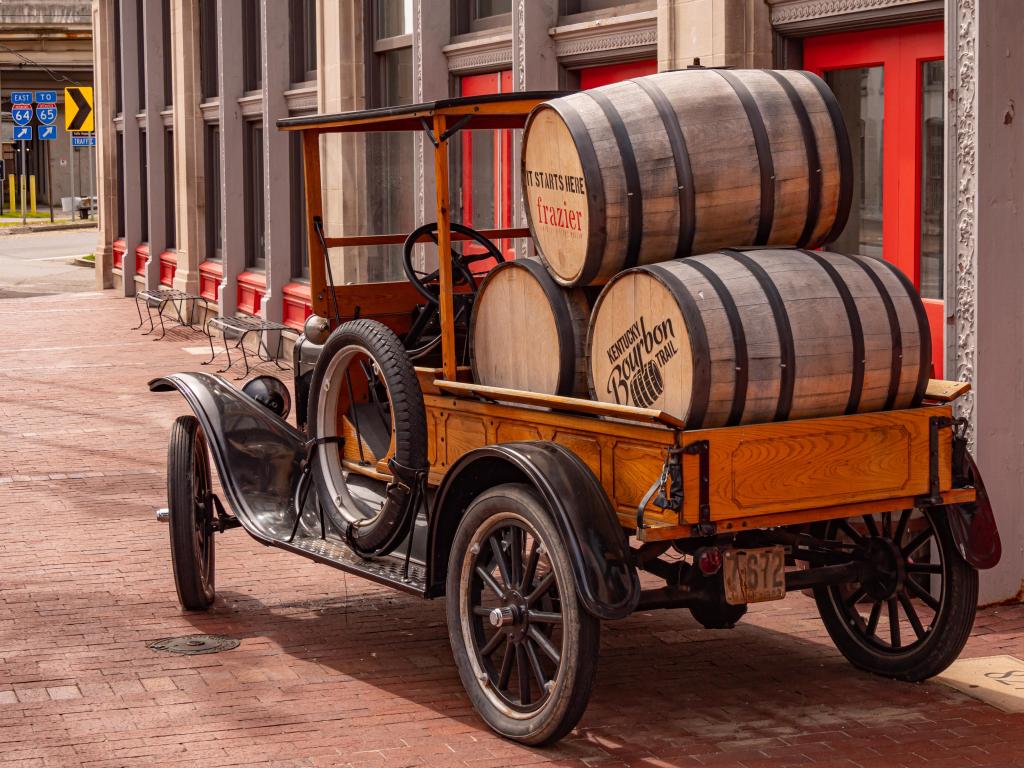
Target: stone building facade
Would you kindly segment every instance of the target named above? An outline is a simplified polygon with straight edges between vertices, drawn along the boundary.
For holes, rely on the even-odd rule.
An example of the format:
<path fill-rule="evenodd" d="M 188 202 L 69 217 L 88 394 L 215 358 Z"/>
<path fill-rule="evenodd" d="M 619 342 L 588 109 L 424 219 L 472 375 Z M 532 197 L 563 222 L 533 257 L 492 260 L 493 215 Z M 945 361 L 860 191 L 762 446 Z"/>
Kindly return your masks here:
<path fill-rule="evenodd" d="M 1024 368 L 1024 313 L 1015 297 L 1024 281 L 1020 252 L 1022 191 L 1018 158 L 1024 146 L 1014 104 L 1024 102 L 1024 70 L 1014 62 L 1024 54 L 1024 9 L 1017 0 L 333 0 L 93 0 L 102 210 L 96 281 L 129 294 L 163 284 L 208 296 L 223 314 L 250 313 L 299 326 L 310 308 L 301 202 L 302 178 L 296 145 L 273 125 L 282 116 L 366 108 L 464 95 L 536 89 L 574 89 L 686 66 L 803 67 L 822 74 L 837 93 L 852 137 L 857 182 L 853 216 L 837 247 L 889 258 L 911 276 L 927 302 L 938 376 L 971 380 L 975 391 L 962 405 L 1000 522 L 1006 551 L 1002 565 L 983 577 L 984 602 L 1018 596 L 1024 575 L 1024 526 L 1015 509 L 1024 494 L 1024 415 L 1018 415 Z M 327 230 L 333 234 L 406 232 L 430 217 L 433 169 L 422 136 L 325 137 L 323 190 Z M 457 218 L 478 227 L 524 222 L 517 177 L 519 136 L 477 131 L 463 134 L 454 151 L 452 206 Z M 351 249 L 331 254 L 336 274 L 351 282 L 399 279 L 398 253 Z"/>
<path fill-rule="evenodd" d="M 12 91 L 57 90 L 60 129 L 56 141 L 40 141 L 36 135 L 26 146 L 26 173 L 36 178 L 39 205 L 52 200 L 59 206 L 61 197 L 71 196 L 73 186 L 75 195 L 87 195 L 96 185 L 90 170 L 92 164 L 91 149 L 72 149 L 63 128 L 64 120 L 63 108 L 64 88 L 73 85 L 92 86 L 93 57 L 90 0 L 3 0 L 0 4 L 0 129 L 0 155 L 10 173 L 21 173 L 20 145 L 13 141 L 13 125 L 10 114 L 10 95 Z M 0 198 L 6 206 L 10 204 L 9 188 L 5 182 Z"/>

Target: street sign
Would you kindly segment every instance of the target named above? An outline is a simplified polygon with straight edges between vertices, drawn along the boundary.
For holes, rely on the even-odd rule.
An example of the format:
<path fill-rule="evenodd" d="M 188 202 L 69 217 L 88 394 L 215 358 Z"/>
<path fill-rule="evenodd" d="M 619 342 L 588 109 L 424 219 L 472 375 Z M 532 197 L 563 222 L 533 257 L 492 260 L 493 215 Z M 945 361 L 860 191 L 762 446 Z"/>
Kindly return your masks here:
<path fill-rule="evenodd" d="M 93 89 L 89 87 L 67 87 L 65 91 L 65 115 L 66 131 L 94 131 L 93 101 Z"/>
<path fill-rule="evenodd" d="M 31 91 L 15 91 L 10 93 L 10 100 L 12 105 L 31 105 L 33 94 Z"/>
<path fill-rule="evenodd" d="M 56 104 L 57 98 L 57 92 L 53 89 L 48 91 L 35 91 L 35 102 L 38 104 Z"/>
<path fill-rule="evenodd" d="M 92 134 L 87 135 L 72 135 L 71 142 L 72 147 L 96 147 L 96 137 Z"/>
<path fill-rule="evenodd" d="M 14 141 L 30 141 L 32 138 L 33 130 L 32 126 L 15 126 L 14 131 Z"/>
<path fill-rule="evenodd" d="M 36 105 L 35 113 L 39 122 L 45 126 L 52 126 L 56 121 L 58 114 L 58 110 L 55 104 L 46 104 L 40 103 Z"/>
<path fill-rule="evenodd" d="M 31 124 L 33 111 L 30 105 L 19 105 L 17 106 L 13 106 L 11 110 L 12 119 L 17 126 L 25 126 Z"/>
<path fill-rule="evenodd" d="M 57 126 L 53 125 L 41 125 L 39 127 L 38 136 L 40 140 L 55 140 L 57 137 Z"/>

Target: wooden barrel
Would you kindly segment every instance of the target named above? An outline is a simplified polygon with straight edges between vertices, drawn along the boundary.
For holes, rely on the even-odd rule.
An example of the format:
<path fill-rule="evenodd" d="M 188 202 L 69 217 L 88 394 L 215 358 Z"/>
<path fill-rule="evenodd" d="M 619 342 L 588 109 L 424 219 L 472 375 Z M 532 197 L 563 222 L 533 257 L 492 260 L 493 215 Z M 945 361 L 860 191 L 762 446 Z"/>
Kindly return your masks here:
<path fill-rule="evenodd" d="M 712 427 L 912 407 L 920 404 L 931 370 L 931 341 L 923 303 L 908 279 L 889 263 L 874 258 L 792 249 L 731 250 L 639 267 L 621 273 L 606 285 L 594 307 L 588 334 L 588 366 L 592 395 L 596 400 L 659 409 L 685 420 L 688 428 Z"/>
<path fill-rule="evenodd" d="M 547 394 L 586 397 L 588 390 L 585 363 L 585 346 L 589 304 L 583 289 L 568 289 L 558 286 L 539 262 L 527 258 L 503 263 L 492 270 L 482 284 L 474 305 L 470 331 L 471 363 L 475 383 Z"/>
<path fill-rule="evenodd" d="M 849 142 L 836 98 L 819 77 L 803 71 L 692 69 L 641 77 L 558 98 L 538 106 L 528 118 L 523 137 L 522 185 L 530 229 L 540 255 L 559 284 L 572 286 L 604 283 L 622 269 L 739 245 L 794 245 L 811 248 L 833 241 L 844 228 L 850 208 L 853 175 Z"/>

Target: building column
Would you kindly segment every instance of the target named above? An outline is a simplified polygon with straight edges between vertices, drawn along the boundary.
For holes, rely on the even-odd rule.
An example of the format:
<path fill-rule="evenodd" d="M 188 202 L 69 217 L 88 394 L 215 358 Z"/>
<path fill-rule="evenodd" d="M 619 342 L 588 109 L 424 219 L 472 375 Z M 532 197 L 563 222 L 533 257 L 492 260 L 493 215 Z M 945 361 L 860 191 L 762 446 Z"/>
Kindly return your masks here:
<path fill-rule="evenodd" d="M 291 84 L 290 47 L 290 29 L 288 4 L 274 0 L 264 0 L 261 4 L 262 24 L 262 117 L 264 128 L 263 137 L 265 242 L 266 254 L 266 290 L 261 303 L 261 314 L 266 319 L 280 322 L 283 315 L 283 288 L 292 278 L 290 195 L 290 163 L 289 140 L 291 134 L 277 130 L 276 121 L 289 116 L 285 95 Z"/>
<path fill-rule="evenodd" d="M 97 188 L 99 215 L 98 238 L 95 255 L 95 278 L 97 291 L 113 287 L 113 257 L 112 244 L 117 235 L 117 185 L 122 181 L 117 178 L 116 133 L 114 122 L 116 106 L 114 97 L 117 74 L 114 67 L 115 36 L 120 31 L 114 29 L 114 0 L 92 0 L 95 123 L 97 139 Z"/>
<path fill-rule="evenodd" d="M 447 58 L 441 51 L 451 40 L 451 13 L 437 13 L 430 0 L 413 0 L 413 102 L 425 102 L 449 97 L 450 77 Z M 416 226 L 436 219 L 436 203 L 433 147 L 423 132 L 417 132 L 413 135 L 415 166 L 415 222 Z M 457 136 L 449 141 L 449 146 L 456 145 Z M 417 248 L 422 261 L 424 247 Z"/>
<path fill-rule="evenodd" d="M 244 93 L 244 60 L 243 53 L 244 37 L 242 0 L 218 0 L 219 112 L 221 189 L 217 203 L 220 207 L 223 239 L 221 247 L 223 273 L 219 289 L 219 313 L 227 318 L 237 312 L 238 291 L 237 276 L 246 269 L 245 207 L 243 202 L 245 171 L 245 129 L 240 100 Z"/>
<path fill-rule="evenodd" d="M 125 214 L 125 251 L 122 263 L 122 288 L 124 296 L 134 296 L 136 292 L 135 250 L 141 244 L 142 224 L 142 200 L 139 191 L 141 163 L 141 134 L 137 116 L 140 110 L 139 95 L 139 71 L 138 8 L 135 2 L 122 2 L 120 12 L 121 68 L 121 82 L 123 117 L 123 160 L 124 176 L 117 181 L 121 185 Z"/>
<path fill-rule="evenodd" d="M 317 8 L 320 43 L 318 47 L 318 110 L 323 113 L 335 113 L 366 108 L 366 66 L 364 46 L 365 34 L 362 0 L 319 0 Z M 365 231 L 367 219 L 365 187 L 365 136 L 357 134 L 333 134 L 321 137 L 322 188 L 325 229 L 328 235 L 351 234 Z M 331 265 L 335 279 L 340 282 L 359 280 L 358 258 L 346 258 L 343 248 L 335 248 L 330 251 Z M 310 259 L 319 258 L 318 254 L 310 253 Z"/>
<path fill-rule="evenodd" d="M 697 57 L 704 66 L 725 66 L 763 68 L 772 66 L 772 33 L 769 16 L 770 8 L 763 0 L 658 0 L 658 71 L 684 68 L 692 64 Z"/>
<path fill-rule="evenodd" d="M 1024 264 L 1019 257 L 1020 244 L 1024 241 L 1024 223 L 1018 213 L 1024 206 L 1024 117 L 1015 116 L 1015 102 L 1024 88 L 1024 20 L 1017 0 L 946 0 L 948 110 L 947 193 L 947 293 L 953 306 L 954 326 L 946 369 L 956 371 L 956 378 L 972 382 L 974 392 L 958 401 L 958 413 L 970 421 L 973 447 L 999 527 L 1003 548 L 1002 562 L 993 570 L 981 572 L 981 604 L 1024 597 L 1024 521 L 1018 513 L 1024 490 L 1024 412 L 1020 407 L 1024 377 L 1024 307 L 1019 298 L 1024 286 Z"/>
<path fill-rule="evenodd" d="M 205 174 L 203 120 L 199 106 L 201 95 L 199 0 L 171 0 L 172 79 L 174 92 L 174 114 L 173 118 L 175 195 L 177 264 L 173 284 L 175 289 L 195 294 L 199 291 L 199 263 L 205 258 Z"/>
<path fill-rule="evenodd" d="M 167 240 L 165 207 L 174 203 L 165 199 L 165 175 L 172 170 L 166 167 L 166 132 L 161 114 L 167 102 L 164 86 L 163 68 L 165 57 L 171 53 L 164 50 L 162 3 L 166 0 L 143 0 L 144 74 L 147 96 L 145 109 L 147 130 L 147 144 L 139 150 L 146 153 L 148 174 L 147 185 L 149 258 L 145 272 L 145 289 L 157 289 L 160 285 L 160 255 L 167 247 Z"/>
<path fill-rule="evenodd" d="M 559 88 L 560 71 L 555 42 L 548 31 L 557 24 L 560 0 L 530 0 L 528 13 L 526 7 L 526 0 L 518 0 L 513 4 L 512 17 L 512 69 L 513 87 L 515 91 L 538 90 L 555 90 Z M 513 225 L 519 227 L 526 226 L 526 215 L 522 197 L 522 178 L 518 170 L 521 166 L 521 140 L 514 140 L 511 170 L 513 177 Z M 532 239 L 515 240 L 517 257 L 522 258 L 532 255 L 533 245 Z"/>

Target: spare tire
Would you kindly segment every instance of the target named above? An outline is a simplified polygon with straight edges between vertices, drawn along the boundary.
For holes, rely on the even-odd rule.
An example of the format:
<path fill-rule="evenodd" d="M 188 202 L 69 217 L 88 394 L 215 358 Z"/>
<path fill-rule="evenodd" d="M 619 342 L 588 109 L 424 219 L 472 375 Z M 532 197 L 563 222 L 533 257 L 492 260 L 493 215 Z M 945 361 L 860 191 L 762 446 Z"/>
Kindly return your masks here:
<path fill-rule="evenodd" d="M 354 320 L 341 325 L 330 335 L 314 368 L 309 393 L 307 422 L 312 437 L 319 439 L 312 470 L 320 503 L 335 527 L 344 532 L 352 548 L 365 557 L 383 555 L 397 547 L 406 536 L 416 515 L 413 478 L 427 469 L 427 436 L 424 399 L 411 361 L 398 337 L 387 326 L 372 320 Z M 373 470 L 385 459 L 394 478 L 388 485 L 385 500 L 378 506 L 349 493 L 344 460 L 346 455 Z M 357 441 L 355 450 L 332 438 L 345 435 L 345 420 L 349 425 L 349 436 Z"/>

